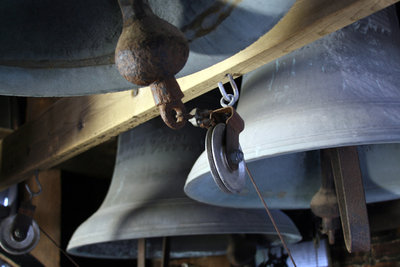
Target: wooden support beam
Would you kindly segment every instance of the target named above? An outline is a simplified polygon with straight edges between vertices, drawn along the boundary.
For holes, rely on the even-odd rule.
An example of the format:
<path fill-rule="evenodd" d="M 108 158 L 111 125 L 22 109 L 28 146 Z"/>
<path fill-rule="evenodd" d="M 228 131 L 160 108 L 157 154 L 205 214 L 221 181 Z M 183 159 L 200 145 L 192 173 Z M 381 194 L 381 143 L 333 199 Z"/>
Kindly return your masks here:
<path fill-rule="evenodd" d="M 168 266 L 184 266 L 185 263 L 188 266 L 212 266 L 225 267 L 229 267 L 231 266 L 225 254 L 220 256 L 196 257 L 192 258 L 174 259 L 170 261 L 170 265 Z M 152 262 L 151 267 L 163 267 L 161 259 L 153 259 Z"/>
<path fill-rule="evenodd" d="M 58 244 L 60 244 L 61 238 L 61 174 L 60 170 L 51 169 L 40 172 L 38 177 L 42 188 L 41 194 L 33 198 L 31 203 L 37 207 L 34 214 L 34 219 L 43 230 Z M 46 235 L 41 232 L 39 243 L 37 245 L 30 253 L 33 256 L 45 266 L 60 266 L 60 251 Z M 27 121 L 31 121 L 37 118 L 49 107 L 56 102 L 57 98 L 29 98 L 27 101 L 26 117 Z M 26 182 L 33 191 L 37 191 L 38 186 L 33 176 Z"/>
<path fill-rule="evenodd" d="M 5 137 L 13 132 L 13 130 L 12 129 L 0 127 L 0 140 L 5 138 Z"/>
<path fill-rule="evenodd" d="M 154 105 L 149 88 L 142 88 L 137 96 L 130 91 L 90 96 L 67 98 L 58 101 L 37 119 L 24 125 L 19 129 L 5 138 L 3 142 L 3 158 L 0 176 L 0 189 L 25 179 L 36 169 L 44 170 L 51 167 L 150 119 L 157 115 L 157 109 Z M 216 87 L 218 81 L 226 81 L 225 74 L 231 73 L 235 76 L 239 76 L 255 69 L 271 61 L 375 12 L 397 2 L 399 0 L 298 0 L 287 14 L 273 29 L 247 48 L 231 57 L 211 67 L 180 79 L 178 81 L 185 96 L 184 103 Z"/>

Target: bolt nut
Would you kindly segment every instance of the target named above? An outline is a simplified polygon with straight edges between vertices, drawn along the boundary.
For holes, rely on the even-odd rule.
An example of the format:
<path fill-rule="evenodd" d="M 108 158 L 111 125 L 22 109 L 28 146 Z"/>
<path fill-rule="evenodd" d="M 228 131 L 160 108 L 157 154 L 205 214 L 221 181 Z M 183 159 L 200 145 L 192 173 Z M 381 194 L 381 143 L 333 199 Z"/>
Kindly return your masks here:
<path fill-rule="evenodd" d="M 232 163 L 237 164 L 238 164 L 244 160 L 244 155 L 242 151 L 240 150 L 236 150 L 231 153 L 230 154 L 229 156 Z"/>
<path fill-rule="evenodd" d="M 14 238 L 18 241 L 21 241 L 25 239 L 26 237 L 26 233 L 25 233 L 19 229 L 15 229 L 13 233 Z"/>

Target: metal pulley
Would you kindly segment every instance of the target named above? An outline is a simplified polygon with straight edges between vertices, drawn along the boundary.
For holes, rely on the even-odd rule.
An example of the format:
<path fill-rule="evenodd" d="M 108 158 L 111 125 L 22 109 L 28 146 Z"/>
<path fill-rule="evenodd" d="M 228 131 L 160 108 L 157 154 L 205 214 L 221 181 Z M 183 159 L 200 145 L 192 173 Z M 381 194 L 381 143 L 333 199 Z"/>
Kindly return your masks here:
<path fill-rule="evenodd" d="M 251 73 L 244 75 L 241 90 L 241 95 L 237 110 L 246 123 L 246 127 L 240 135 L 240 142 L 248 166 L 252 171 L 265 199 L 271 208 L 292 209 L 303 209 L 310 208 L 310 200 L 319 189 L 321 181 L 320 149 L 357 145 L 367 203 L 391 200 L 400 198 L 399 168 L 400 148 L 400 119 L 398 115 L 400 111 L 400 77 L 398 73 L 400 58 L 400 31 L 395 10 L 386 9 L 278 59 Z M 238 195 L 224 193 L 217 187 L 209 169 L 207 153 L 203 153 L 192 168 L 185 186 L 185 192 L 192 198 L 205 203 L 229 207 L 255 208 L 261 206 L 257 195 L 248 181 L 247 189 Z M 376 66 L 380 66 L 386 71 L 377 71 Z"/>
<path fill-rule="evenodd" d="M 245 185 L 245 168 L 243 158 L 243 154 L 237 141 L 235 144 L 235 138 L 238 142 L 238 133 L 229 121 L 228 119 L 227 123 L 220 123 L 208 129 L 206 137 L 206 149 L 211 171 L 215 182 L 224 192 L 231 193 L 239 193 Z M 233 111 L 234 116 L 234 120 L 239 120 L 243 122 L 236 112 Z"/>
<path fill-rule="evenodd" d="M 215 182 L 221 190 L 227 193 L 240 193 L 245 186 L 246 182 L 244 157 L 239 142 L 239 134 L 244 130 L 244 122 L 233 106 L 239 97 L 239 92 L 235 82 L 230 74 L 228 75 L 234 94 L 227 94 L 222 84 L 218 84 L 222 97 L 220 101 L 222 108 L 211 111 L 205 111 L 195 110 L 191 112 L 194 120 L 189 120 L 196 126 L 207 128 L 205 147 L 210 168 L 213 178 Z"/>
<path fill-rule="evenodd" d="M 35 206 L 24 205 L 19 209 L 18 213 L 8 217 L 0 223 L 0 246 L 7 252 L 14 255 L 19 255 L 28 253 L 35 248 L 40 238 L 40 230 L 36 222 L 32 218 L 34 211 Z"/>
<path fill-rule="evenodd" d="M 10 216 L 3 220 L 0 225 L 0 246 L 7 252 L 14 255 L 19 255 L 28 253 L 36 247 L 40 239 L 40 229 L 33 217 L 36 207 L 32 203 L 32 197 L 39 195 L 42 191 L 37 174 L 35 178 L 39 189 L 37 192 L 32 192 L 27 184 L 24 184 L 29 194 L 29 200 L 24 201 L 19 208 L 17 213 Z"/>

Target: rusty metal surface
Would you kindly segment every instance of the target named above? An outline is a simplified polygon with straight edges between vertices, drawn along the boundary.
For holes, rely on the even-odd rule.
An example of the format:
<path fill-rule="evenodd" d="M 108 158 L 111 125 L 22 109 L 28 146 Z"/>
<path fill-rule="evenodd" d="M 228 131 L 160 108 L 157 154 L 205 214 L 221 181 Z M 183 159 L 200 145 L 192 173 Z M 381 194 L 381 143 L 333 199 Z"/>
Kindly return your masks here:
<path fill-rule="evenodd" d="M 222 108 L 218 109 L 211 112 L 210 117 L 211 121 L 213 121 L 213 124 L 222 123 L 226 124 L 226 134 L 225 132 L 226 137 L 225 141 L 226 149 L 226 154 L 229 155 L 235 151 L 240 149 L 239 140 L 239 135 L 244 129 L 245 125 L 243 120 L 233 107 L 229 106 Z M 237 169 L 237 163 L 232 162 L 228 156 L 227 158 L 229 165 L 232 169 Z"/>
<path fill-rule="evenodd" d="M 175 129 L 180 129 L 185 125 L 186 121 L 185 117 L 186 113 L 186 108 L 181 100 L 184 96 L 175 78 L 173 77 L 160 82 L 153 82 L 150 86 L 155 104 L 158 106 L 160 114 L 163 120 L 170 128 Z"/>
<path fill-rule="evenodd" d="M 117 44 L 115 55 L 115 63 L 121 75 L 130 82 L 139 85 L 147 86 L 156 81 L 161 81 L 174 75 L 180 71 L 186 63 L 189 52 L 188 44 L 182 32 L 174 26 L 166 21 L 156 16 L 151 10 L 148 4 L 140 0 L 130 1 L 120 0 L 119 2 L 123 17 L 123 29 Z"/>
<path fill-rule="evenodd" d="M 342 223 L 342 228 L 346 247 L 349 252 L 369 251 L 371 242 L 370 237 L 370 231 L 362 178 L 359 163 L 357 148 L 353 146 L 354 147 L 342 147 L 329 149 L 330 153 L 332 168 L 339 208 L 340 215 Z"/>
<path fill-rule="evenodd" d="M 367 252 L 362 252 L 349 254 L 341 242 L 336 245 L 329 248 L 333 267 L 396 267 L 400 266 L 400 233 L 399 229 L 392 229 L 392 230 L 380 232 L 372 233 L 371 240 L 371 251 Z M 386 213 L 384 217 L 386 221 L 388 221 L 388 217 Z"/>
<path fill-rule="evenodd" d="M 125 79 L 134 84 L 142 86 L 146 86 L 151 85 L 152 92 L 156 103 L 159 107 L 161 116 L 166 124 L 171 128 L 178 129 L 184 126 L 185 122 L 183 118 L 185 111 L 184 106 L 180 98 L 184 98 L 179 86 L 174 77 L 183 67 L 188 59 L 189 51 L 188 43 L 181 31 L 171 24 L 155 15 L 148 4 L 142 0 L 126 1 L 128 0 L 119 0 L 120 7 L 123 17 L 123 29 L 117 44 L 115 52 L 115 62 L 119 72 Z M 178 118 L 173 118 L 175 112 Z"/>

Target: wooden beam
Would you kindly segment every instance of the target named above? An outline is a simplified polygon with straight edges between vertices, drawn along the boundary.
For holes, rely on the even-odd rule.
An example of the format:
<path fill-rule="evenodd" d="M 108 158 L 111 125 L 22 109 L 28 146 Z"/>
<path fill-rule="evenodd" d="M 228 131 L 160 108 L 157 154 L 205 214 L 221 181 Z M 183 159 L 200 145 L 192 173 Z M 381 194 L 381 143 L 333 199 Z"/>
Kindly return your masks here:
<path fill-rule="evenodd" d="M 168 266 L 182 266 L 186 263 L 186 266 L 212 266 L 225 267 L 229 267 L 231 266 L 225 254 L 220 256 L 196 257 L 192 258 L 174 259 L 170 261 L 170 265 Z M 160 259 L 153 259 L 152 262 L 151 267 L 162 267 L 162 260 Z"/>
<path fill-rule="evenodd" d="M 25 179 L 36 169 L 44 170 L 51 167 L 150 119 L 157 115 L 157 110 L 155 106 L 149 88 L 142 88 L 136 96 L 130 91 L 90 96 L 67 98 L 58 101 L 37 119 L 24 125 L 19 129 L 5 138 L 3 142 L 3 158 L 1 170 L 0 189 Z M 271 61 L 375 12 L 397 2 L 399 0 L 298 0 L 284 18 L 270 31 L 246 49 L 223 61 L 211 67 L 180 79 L 178 81 L 185 95 L 184 102 L 188 101 L 216 87 L 218 81 L 226 81 L 225 74 L 231 73 L 235 76 L 239 76 L 255 69 Z"/>
<path fill-rule="evenodd" d="M 0 127 L 0 140 L 5 138 L 5 137 L 13 132 L 13 130 L 12 129 Z"/>
<path fill-rule="evenodd" d="M 61 174 L 60 170 L 51 169 L 40 172 L 38 177 L 42 188 L 41 194 L 33 198 L 31 203 L 37 207 L 34 214 L 34 219 L 43 230 L 58 244 L 60 244 L 61 238 Z M 38 245 L 29 253 L 33 256 L 45 266 L 60 266 L 60 251 L 45 234 L 41 233 L 41 235 Z M 27 121 L 31 121 L 37 118 L 54 103 L 56 102 L 57 98 L 27 98 L 26 117 Z M 37 191 L 38 186 L 33 176 L 28 180 L 26 182 L 33 191 Z M 29 195 L 25 192 L 26 197 Z"/>

